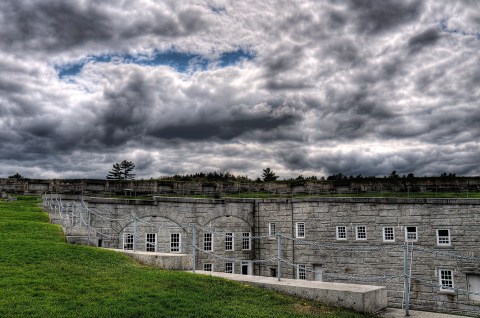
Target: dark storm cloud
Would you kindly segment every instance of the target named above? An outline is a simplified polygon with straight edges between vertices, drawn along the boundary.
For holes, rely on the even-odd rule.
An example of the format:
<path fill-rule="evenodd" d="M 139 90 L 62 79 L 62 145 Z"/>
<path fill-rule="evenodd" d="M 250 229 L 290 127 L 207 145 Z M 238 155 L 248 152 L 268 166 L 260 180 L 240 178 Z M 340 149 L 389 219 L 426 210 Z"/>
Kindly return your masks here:
<path fill-rule="evenodd" d="M 150 35 L 170 37 L 182 36 L 197 32 L 206 27 L 200 13 L 192 8 L 168 14 L 171 8 L 166 9 L 153 6 L 147 15 L 135 16 L 134 11 L 128 12 L 131 8 L 125 3 L 121 4 L 115 1 L 104 1 L 100 2 L 88 1 L 67 1 L 57 0 L 39 1 L 7 0 L 0 3 L 1 29 L 2 47 L 6 50 L 16 49 L 58 51 L 95 43 L 99 45 L 112 44 L 137 37 L 145 37 Z"/>
<path fill-rule="evenodd" d="M 290 113 L 279 118 L 272 118 L 270 114 L 264 114 L 261 118 L 237 119 L 233 118 L 210 123 L 204 123 L 200 122 L 188 125 L 168 126 L 146 132 L 147 134 L 158 138 L 171 139 L 202 140 L 211 138 L 229 140 L 242 135 L 247 132 L 251 132 L 256 130 L 263 131 L 268 131 L 280 127 L 287 127 L 292 125 L 300 119 Z"/>
<path fill-rule="evenodd" d="M 416 1 L 376 0 L 350 0 L 349 4 L 353 12 L 356 16 L 355 24 L 360 32 L 373 33 L 381 33 L 393 29 L 399 25 L 407 23 L 418 17 L 422 8 L 422 1 Z"/>
<path fill-rule="evenodd" d="M 416 35 L 409 39 L 408 44 L 410 51 L 413 53 L 420 51 L 422 48 L 427 47 L 431 45 L 433 45 L 439 40 L 440 36 L 438 27 L 434 27 L 428 29 L 420 34 Z"/>

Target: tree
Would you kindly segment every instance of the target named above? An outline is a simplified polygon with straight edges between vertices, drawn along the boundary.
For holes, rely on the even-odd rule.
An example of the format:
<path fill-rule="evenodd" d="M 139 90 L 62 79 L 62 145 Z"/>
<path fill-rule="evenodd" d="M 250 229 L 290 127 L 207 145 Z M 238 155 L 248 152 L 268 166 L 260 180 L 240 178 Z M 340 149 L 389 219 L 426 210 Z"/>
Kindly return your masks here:
<path fill-rule="evenodd" d="M 399 178 L 399 174 L 398 176 L 397 171 L 393 170 L 395 171 L 392 171 L 389 177 L 390 178 Z"/>
<path fill-rule="evenodd" d="M 278 179 L 278 176 L 275 175 L 274 171 L 268 167 L 265 169 L 263 169 L 263 172 L 262 177 L 264 182 L 270 182 L 274 181 Z"/>
<path fill-rule="evenodd" d="M 14 179 L 21 180 L 25 179 L 24 177 L 17 172 L 17 173 L 8 177 L 10 179 Z"/>
<path fill-rule="evenodd" d="M 106 178 L 110 180 L 133 180 L 135 176 L 135 174 L 131 173 L 135 167 L 135 164 L 131 161 L 124 160 L 120 163 L 117 163 L 113 164 L 113 168 L 112 169 L 108 174 Z"/>

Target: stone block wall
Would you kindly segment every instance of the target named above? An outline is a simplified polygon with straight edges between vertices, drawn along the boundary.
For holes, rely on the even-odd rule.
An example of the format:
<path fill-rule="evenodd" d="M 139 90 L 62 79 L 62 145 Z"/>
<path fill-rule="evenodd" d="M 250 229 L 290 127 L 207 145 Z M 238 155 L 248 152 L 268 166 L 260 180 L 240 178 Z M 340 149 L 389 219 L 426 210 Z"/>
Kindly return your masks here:
<path fill-rule="evenodd" d="M 387 286 L 389 306 L 401 307 L 403 299 L 404 251 L 407 227 L 416 228 L 417 240 L 409 245 L 409 273 L 412 277 L 411 284 L 410 305 L 412 309 L 480 314 L 480 296 L 468 294 L 471 277 L 480 279 L 480 200 L 468 199 L 323 198 L 297 199 L 224 199 L 223 200 L 155 197 L 152 201 L 91 198 L 85 200 L 90 212 L 90 244 L 123 249 L 124 234 L 135 234 L 135 250 L 145 251 L 146 233 L 157 233 L 157 252 L 170 252 L 170 234 L 179 232 L 182 238 L 180 253 L 192 254 L 193 236 L 196 240 L 196 269 L 204 269 L 204 264 L 212 264 L 213 271 L 225 271 L 226 263 L 234 262 L 234 273 L 245 273 L 266 276 L 276 275 L 278 271 L 278 237 L 271 234 L 271 224 L 275 223 L 275 232 L 281 234 L 282 278 L 299 278 L 298 264 L 305 267 L 305 279 L 312 280 L 379 285 Z M 72 237 L 85 237 L 85 227 L 73 222 L 71 216 L 67 223 L 56 210 L 51 213 L 51 218 L 63 224 L 66 232 Z M 439 272 L 447 270 L 453 274 L 453 290 L 440 290 Z M 443 246 L 438 244 L 438 230 L 448 230 L 450 244 Z M 203 252 L 205 233 L 212 233 L 212 250 Z M 252 233 L 250 249 L 243 249 L 242 233 Z M 233 233 L 233 251 L 225 250 L 226 233 Z M 345 227 L 346 239 L 338 240 L 337 235 L 337 226 Z M 393 230 L 393 241 L 384 240 L 384 227 Z M 365 239 L 357 239 L 358 226 L 365 230 Z M 298 238 L 299 223 L 303 225 L 304 237 Z M 81 218 L 88 223 L 88 214 L 85 207 Z M 63 205 L 78 199 L 63 197 Z"/>

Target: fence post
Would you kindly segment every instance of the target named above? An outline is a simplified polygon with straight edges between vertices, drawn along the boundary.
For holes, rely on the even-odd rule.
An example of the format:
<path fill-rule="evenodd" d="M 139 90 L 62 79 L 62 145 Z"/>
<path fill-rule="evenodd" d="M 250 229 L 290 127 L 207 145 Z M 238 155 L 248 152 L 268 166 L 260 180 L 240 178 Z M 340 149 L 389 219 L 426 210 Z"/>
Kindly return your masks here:
<path fill-rule="evenodd" d="M 277 260 L 277 275 L 278 281 L 280 281 L 282 272 L 281 269 L 282 269 L 281 258 L 282 251 L 281 250 L 281 236 L 278 232 L 277 235 L 277 249 L 278 253 Z"/>
<path fill-rule="evenodd" d="M 409 296 L 410 298 L 409 291 L 410 290 L 409 283 L 409 269 L 408 248 L 408 244 L 406 241 L 404 244 L 404 300 L 405 316 L 409 316 Z"/>
<path fill-rule="evenodd" d="M 71 215 L 71 226 L 73 227 L 75 224 L 75 204 L 77 203 L 73 202 L 72 204 Z"/>
<path fill-rule="evenodd" d="M 88 220 L 87 218 L 88 235 L 88 245 L 90 245 L 91 235 L 91 216 L 90 209 L 87 209 L 87 216 Z"/>
<path fill-rule="evenodd" d="M 196 257 L 196 234 L 196 229 L 195 224 L 192 224 L 192 272 L 195 273 Z"/>

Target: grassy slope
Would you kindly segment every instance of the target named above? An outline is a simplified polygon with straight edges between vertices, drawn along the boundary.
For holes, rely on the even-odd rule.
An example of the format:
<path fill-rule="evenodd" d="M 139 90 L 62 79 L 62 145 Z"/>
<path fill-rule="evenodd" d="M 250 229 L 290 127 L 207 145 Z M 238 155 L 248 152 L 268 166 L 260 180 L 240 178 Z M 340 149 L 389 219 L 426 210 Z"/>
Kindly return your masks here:
<path fill-rule="evenodd" d="M 158 270 L 140 265 L 123 255 L 118 253 L 91 247 L 66 244 L 59 226 L 48 223 L 48 216 L 39 208 L 37 199 L 33 197 L 22 197 L 16 202 L 0 202 L 0 317 L 202 317 L 364 317 L 363 315 L 324 307 L 313 302 L 309 302 L 245 285 L 216 278 L 180 272 Z"/>

